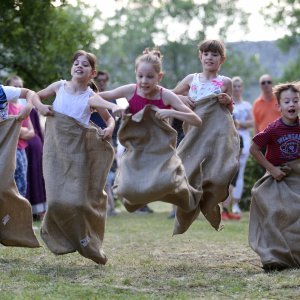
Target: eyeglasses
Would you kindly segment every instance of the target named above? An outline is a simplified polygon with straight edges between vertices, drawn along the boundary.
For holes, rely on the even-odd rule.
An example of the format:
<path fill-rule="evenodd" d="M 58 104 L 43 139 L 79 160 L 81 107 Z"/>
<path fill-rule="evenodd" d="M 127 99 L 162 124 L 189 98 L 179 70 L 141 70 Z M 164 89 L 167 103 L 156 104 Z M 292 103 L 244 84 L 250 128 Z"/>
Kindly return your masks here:
<path fill-rule="evenodd" d="M 268 80 L 267 81 L 263 81 L 262 80 L 261 85 L 269 84 L 272 84 L 272 81 Z"/>

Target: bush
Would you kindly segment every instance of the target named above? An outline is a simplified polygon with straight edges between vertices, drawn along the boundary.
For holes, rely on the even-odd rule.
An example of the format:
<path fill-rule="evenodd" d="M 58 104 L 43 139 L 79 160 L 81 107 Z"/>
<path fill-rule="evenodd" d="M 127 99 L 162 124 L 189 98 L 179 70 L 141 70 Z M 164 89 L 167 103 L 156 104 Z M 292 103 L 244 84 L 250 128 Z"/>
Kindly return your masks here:
<path fill-rule="evenodd" d="M 256 181 L 264 175 L 265 171 L 265 169 L 261 166 L 253 159 L 251 155 L 250 156 L 247 162 L 244 175 L 244 189 L 241 201 L 240 203 L 241 209 L 245 210 L 249 210 L 250 206 L 251 198 L 251 190 Z"/>

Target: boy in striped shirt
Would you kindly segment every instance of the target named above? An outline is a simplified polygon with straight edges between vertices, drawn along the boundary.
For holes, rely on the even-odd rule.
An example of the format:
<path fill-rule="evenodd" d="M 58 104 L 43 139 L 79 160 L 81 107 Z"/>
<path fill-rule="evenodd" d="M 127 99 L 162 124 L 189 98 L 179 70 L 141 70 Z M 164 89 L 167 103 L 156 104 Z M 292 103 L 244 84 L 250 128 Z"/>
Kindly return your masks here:
<path fill-rule="evenodd" d="M 250 152 L 257 161 L 261 165 L 277 180 L 279 181 L 287 174 L 280 168 L 280 164 L 300 158 L 300 128 L 299 117 L 298 117 L 300 109 L 300 83 L 286 83 L 276 85 L 273 90 L 278 102 L 278 108 L 281 113 L 281 117 L 269 124 L 267 128 L 254 136 L 252 144 L 250 148 Z M 266 155 L 264 156 L 261 150 L 266 146 Z"/>

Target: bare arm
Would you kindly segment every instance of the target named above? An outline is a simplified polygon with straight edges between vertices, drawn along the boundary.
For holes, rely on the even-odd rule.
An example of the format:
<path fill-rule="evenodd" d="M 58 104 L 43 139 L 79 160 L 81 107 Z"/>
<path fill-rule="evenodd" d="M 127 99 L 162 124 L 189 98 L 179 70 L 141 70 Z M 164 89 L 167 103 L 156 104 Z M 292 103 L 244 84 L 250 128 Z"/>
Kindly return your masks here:
<path fill-rule="evenodd" d="M 241 128 L 245 129 L 253 127 L 253 125 L 254 125 L 252 112 L 250 110 L 250 112 L 247 119 L 245 120 L 247 121 L 238 121 L 238 127 Z"/>
<path fill-rule="evenodd" d="M 104 121 L 105 122 L 107 127 L 103 130 L 104 138 L 106 140 L 111 140 L 112 136 L 115 126 L 115 121 L 114 119 L 106 109 L 100 108 L 96 108 L 96 110 L 101 117 Z"/>
<path fill-rule="evenodd" d="M 24 107 L 20 112 L 17 117 L 18 120 L 21 121 L 28 117 L 33 107 L 32 102 L 39 98 L 38 97 L 37 94 L 33 91 L 25 88 L 21 88 L 20 98 L 25 98 L 27 102 L 27 103 Z"/>
<path fill-rule="evenodd" d="M 89 98 L 89 102 L 88 102 L 90 106 L 91 107 L 97 110 L 98 109 L 106 109 L 111 110 L 113 114 L 117 116 L 121 116 L 124 112 L 125 110 L 116 104 L 110 102 L 105 100 L 98 94 L 97 95 L 95 92 L 93 96 Z"/>
<path fill-rule="evenodd" d="M 217 96 L 220 103 L 226 105 L 226 106 L 232 114 L 233 110 L 233 106 L 232 93 L 232 82 L 230 78 L 226 77 L 224 79 L 224 84 L 222 87 L 222 93 Z"/>
<path fill-rule="evenodd" d="M 34 137 L 35 135 L 34 129 L 31 121 L 29 117 L 28 123 L 27 126 L 28 127 L 21 127 L 20 133 L 19 137 L 24 140 L 28 140 Z"/>
<path fill-rule="evenodd" d="M 173 110 L 163 109 L 157 112 L 157 117 L 161 119 L 172 117 L 183 121 L 188 123 L 189 124 L 194 126 L 201 127 L 202 123 L 202 121 L 199 116 L 195 113 L 180 100 L 177 95 L 176 95 L 172 92 L 169 90 L 164 89 L 163 92 L 163 100 L 166 105 L 168 105 L 172 106 Z"/>
<path fill-rule="evenodd" d="M 195 107 L 195 103 L 187 96 L 190 88 L 191 83 L 193 78 L 193 74 L 189 74 L 180 82 L 178 84 L 172 91 L 173 92 L 177 95 L 184 104 L 190 108 L 194 108 Z"/>
<path fill-rule="evenodd" d="M 135 90 L 136 86 L 135 84 L 129 84 L 117 88 L 110 91 L 105 91 L 98 93 L 103 99 L 110 101 L 115 100 L 121 98 L 126 98 L 128 102 L 129 101 L 133 95 Z"/>
<path fill-rule="evenodd" d="M 37 93 L 40 98 L 39 97 L 38 101 L 33 102 L 34 105 L 39 111 L 43 116 L 52 115 L 53 115 L 53 111 L 51 110 L 51 106 L 42 104 L 40 101 L 55 95 L 58 88 L 61 83 L 62 82 L 58 81 L 51 84 L 47 87 L 45 89 L 41 90 Z"/>
<path fill-rule="evenodd" d="M 251 146 L 250 147 L 250 152 L 257 162 L 265 168 L 272 176 L 274 178 L 278 181 L 280 181 L 285 175 L 286 177 L 286 173 L 281 170 L 280 167 L 275 166 L 266 159 L 266 158 L 261 151 L 261 149 L 258 145 L 253 142 Z"/>

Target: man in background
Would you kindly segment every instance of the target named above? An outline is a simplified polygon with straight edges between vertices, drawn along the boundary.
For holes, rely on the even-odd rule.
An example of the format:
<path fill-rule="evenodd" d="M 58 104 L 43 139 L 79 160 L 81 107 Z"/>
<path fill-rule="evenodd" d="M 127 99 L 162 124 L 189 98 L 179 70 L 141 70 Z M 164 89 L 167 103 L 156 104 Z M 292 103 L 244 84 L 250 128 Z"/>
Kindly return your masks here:
<path fill-rule="evenodd" d="M 265 74 L 260 77 L 259 82 L 261 93 L 259 97 L 254 101 L 253 106 L 254 128 L 254 133 L 256 134 L 261 131 L 265 129 L 269 124 L 281 116 L 277 107 L 277 102 L 272 90 L 272 78 L 269 74 Z"/>

